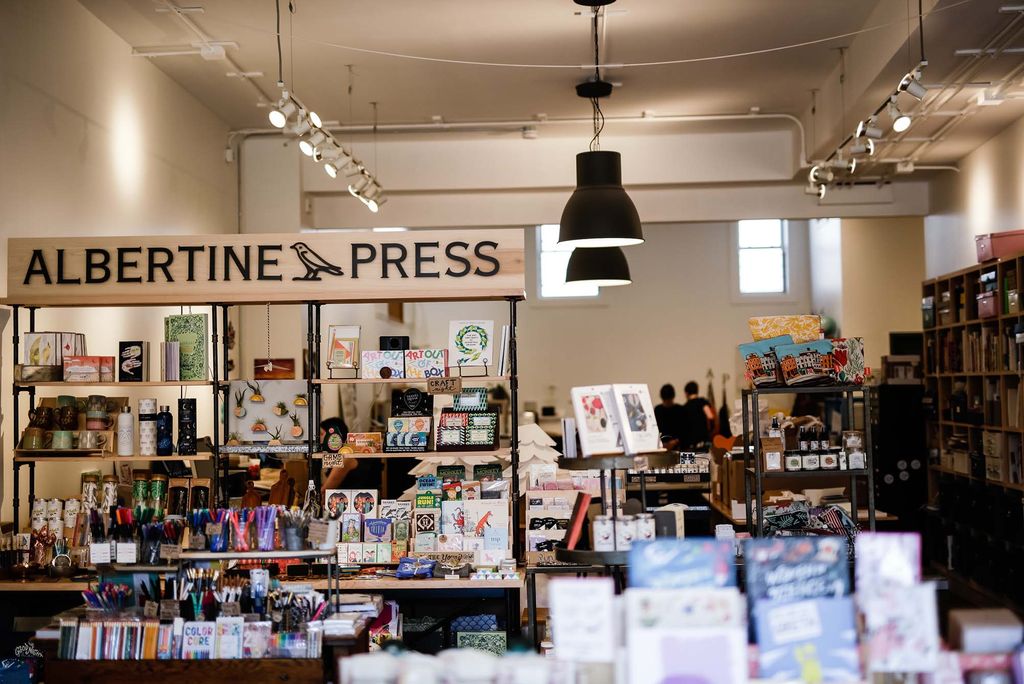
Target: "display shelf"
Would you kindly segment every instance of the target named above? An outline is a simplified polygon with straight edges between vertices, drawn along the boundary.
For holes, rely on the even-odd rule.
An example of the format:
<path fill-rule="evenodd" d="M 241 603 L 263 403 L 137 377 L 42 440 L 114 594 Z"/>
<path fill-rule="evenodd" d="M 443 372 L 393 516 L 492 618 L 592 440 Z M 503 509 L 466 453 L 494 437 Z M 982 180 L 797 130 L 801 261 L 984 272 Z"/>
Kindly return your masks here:
<path fill-rule="evenodd" d="M 817 385 L 813 386 L 792 386 L 759 388 L 743 390 L 744 394 L 831 394 L 851 392 L 866 392 L 867 388 L 863 385 Z"/>
<path fill-rule="evenodd" d="M 1020 432 L 1022 428 L 1014 427 L 995 426 L 991 425 L 967 423 L 941 420 L 938 423 L 945 426 L 956 427 L 968 429 L 977 429 L 994 431 L 1015 432 Z"/>
<path fill-rule="evenodd" d="M 192 455 L 148 456 L 137 455 L 129 456 L 103 455 L 68 455 L 34 454 L 30 451 L 20 454 L 16 451 L 13 461 L 17 463 L 44 463 L 67 462 L 107 462 L 112 463 L 142 461 L 204 461 L 210 459 L 211 454 L 207 453 Z"/>
<path fill-rule="evenodd" d="M 679 452 L 662 450 L 653 452 L 647 452 L 634 455 L 627 455 L 621 453 L 574 458 L 558 458 L 558 468 L 568 470 L 630 470 L 635 469 L 635 457 L 643 457 L 647 459 L 649 468 L 665 468 L 678 465 L 680 456 Z"/>
<path fill-rule="evenodd" d="M 218 447 L 218 452 L 222 454 L 247 454 L 270 453 L 307 453 L 309 448 L 308 443 L 304 443 L 298 444 L 280 444 L 276 445 L 264 444 L 255 444 L 223 445 Z"/>
<path fill-rule="evenodd" d="M 313 550 L 291 551 L 286 550 L 235 552 L 189 551 L 181 551 L 180 560 L 205 561 L 254 560 L 296 559 L 303 560 L 308 560 L 333 557 L 336 553 L 334 548 L 327 550 Z"/>
<path fill-rule="evenodd" d="M 458 590 L 471 591 L 493 589 L 522 589 L 524 579 L 490 579 L 486 580 L 433 578 L 425 579 L 400 579 L 393 577 L 370 577 L 366 579 L 360 578 L 345 578 L 334 581 L 334 585 L 341 591 L 369 592 L 382 591 L 397 591 L 404 590 L 419 591 Z M 328 587 L 328 580 L 322 578 L 301 583 L 311 584 L 313 589 L 323 589 Z"/>
<path fill-rule="evenodd" d="M 78 593 L 88 590 L 93 583 L 87 580 L 67 579 L 31 579 L 29 580 L 0 580 L 0 592 L 71 592 Z"/>
<path fill-rule="evenodd" d="M 122 387 L 126 388 L 137 387 L 209 387 L 213 385 L 213 381 L 152 381 L 130 382 L 79 382 L 57 381 L 31 382 L 16 382 L 15 385 L 26 388 L 37 387 Z"/>
<path fill-rule="evenodd" d="M 628 565 L 630 551 L 610 551 L 572 550 L 555 547 L 555 558 L 560 561 L 589 565 L 622 566 Z"/>
<path fill-rule="evenodd" d="M 1024 484 L 1012 483 L 976 477 L 968 473 L 964 473 L 935 464 L 930 464 L 928 467 L 930 471 L 962 478 L 991 485 L 1019 491 L 1024 491 Z"/>
<path fill-rule="evenodd" d="M 295 684 L 318 683 L 324 681 L 324 661 L 320 658 L 292 658 L 173 660 L 64 660 L 46 658 L 47 681 L 110 682 L 140 681 L 149 684 L 177 684 L 184 681 L 194 684 L 235 681 L 286 681 Z"/>
<path fill-rule="evenodd" d="M 682 491 L 686 490 L 695 491 L 706 491 L 710 490 L 711 482 L 650 482 L 645 484 L 646 491 Z M 625 487 L 627 491 L 640 491 L 642 486 L 638 483 L 628 483 Z"/>
<path fill-rule="evenodd" d="M 416 452 L 385 452 L 340 454 L 346 459 L 375 459 L 398 458 L 419 458 L 472 457 L 493 456 L 497 458 L 508 458 L 511 449 L 504 447 L 493 450 L 475 451 L 438 451 Z M 322 459 L 324 453 L 316 453 L 313 458 Z"/>
<path fill-rule="evenodd" d="M 818 469 L 820 470 L 782 471 L 761 471 L 761 477 L 768 479 L 797 477 L 795 478 L 851 477 L 866 476 L 869 474 L 867 469 L 827 470 Z M 746 470 L 749 477 L 757 474 L 754 467 L 747 467 Z"/>
<path fill-rule="evenodd" d="M 321 378 L 312 382 L 318 385 L 427 385 L 427 379 L 423 378 Z M 461 379 L 463 384 L 474 383 L 504 382 L 510 379 L 506 374 L 497 376 L 453 376 L 437 379 Z"/>

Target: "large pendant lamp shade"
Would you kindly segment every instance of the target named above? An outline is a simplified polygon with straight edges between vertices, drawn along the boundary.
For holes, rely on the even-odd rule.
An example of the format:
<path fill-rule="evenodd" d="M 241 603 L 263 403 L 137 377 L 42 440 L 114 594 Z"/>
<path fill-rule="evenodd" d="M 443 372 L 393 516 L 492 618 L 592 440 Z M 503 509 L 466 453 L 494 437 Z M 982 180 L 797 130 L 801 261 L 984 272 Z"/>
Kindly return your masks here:
<path fill-rule="evenodd" d="M 631 284 L 631 278 L 628 263 L 623 250 L 617 247 L 602 247 L 586 249 L 574 249 L 569 259 L 566 274 L 566 283 L 585 283 L 605 287 Z"/>
<path fill-rule="evenodd" d="M 587 151 L 576 155 L 577 186 L 567 202 L 561 217 L 558 244 L 587 248 L 628 246 L 644 242 L 642 227 L 637 210 L 621 184 L 621 155 L 614 151 Z"/>

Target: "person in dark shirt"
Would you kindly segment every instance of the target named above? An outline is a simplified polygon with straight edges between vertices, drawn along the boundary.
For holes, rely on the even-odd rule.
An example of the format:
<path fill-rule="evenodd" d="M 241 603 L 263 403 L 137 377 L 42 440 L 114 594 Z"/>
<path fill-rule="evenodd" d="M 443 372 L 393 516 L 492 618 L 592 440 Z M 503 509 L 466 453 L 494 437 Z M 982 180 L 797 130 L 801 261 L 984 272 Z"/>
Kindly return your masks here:
<path fill-rule="evenodd" d="M 713 409 L 707 400 L 699 396 L 699 385 L 694 381 L 689 381 L 684 388 L 687 401 L 682 407 L 682 432 L 679 445 L 680 450 L 692 450 L 706 445 L 711 440 L 710 427 L 715 418 Z"/>
<path fill-rule="evenodd" d="M 676 394 L 672 384 L 664 384 L 659 391 L 662 403 L 655 407 L 654 411 L 663 446 L 667 449 L 677 449 L 684 432 L 684 407 L 674 402 Z"/>

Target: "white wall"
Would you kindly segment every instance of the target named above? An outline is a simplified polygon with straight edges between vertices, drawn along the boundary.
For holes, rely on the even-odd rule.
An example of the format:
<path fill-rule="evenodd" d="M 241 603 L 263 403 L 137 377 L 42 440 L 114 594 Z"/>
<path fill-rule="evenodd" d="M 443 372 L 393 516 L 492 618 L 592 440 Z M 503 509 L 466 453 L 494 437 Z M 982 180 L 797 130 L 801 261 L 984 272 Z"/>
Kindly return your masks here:
<path fill-rule="evenodd" d="M 532 256 L 527 259 L 528 299 L 520 306 L 519 355 L 522 400 L 556 405 L 560 411 L 568 410 L 569 390 L 572 386 L 613 382 L 644 382 L 656 393 L 661 384 L 672 381 L 679 391 L 685 382 L 695 378 L 704 388 L 707 369 L 715 370 L 717 400 L 721 402 L 721 374 L 731 374 L 728 392 L 730 401 L 737 397 L 739 362 L 736 345 L 750 339 L 747 318 L 756 315 L 808 312 L 811 304 L 807 265 L 807 223 L 795 220 L 789 225 L 792 263 L 791 294 L 786 302 L 763 304 L 736 301 L 733 296 L 733 223 L 644 225 L 646 244 L 625 249 L 634 283 L 630 286 L 603 289 L 597 301 L 575 302 L 540 300 L 536 297 L 535 229 L 527 229 L 527 248 Z M 417 306 L 417 339 L 429 344 L 444 344 L 450 319 L 481 317 L 507 323 L 507 304 L 422 304 Z"/>
<path fill-rule="evenodd" d="M 1024 117 L 982 145 L 959 162 L 960 174 L 941 174 L 933 183 L 931 211 L 925 220 L 927 278 L 932 278 L 976 263 L 974 236 L 987 233 L 1024 229 Z"/>
<path fill-rule="evenodd" d="M 842 320 L 843 275 L 841 241 L 841 220 L 836 218 L 815 219 L 808 222 L 810 260 L 812 309 L 816 313 L 830 317 L 836 320 Z"/>
<path fill-rule="evenodd" d="M 130 56 L 130 47 L 80 5 L 68 0 L 12 0 L 0 4 L 0 232 L 4 237 L 89 235 L 196 234 L 237 231 L 236 168 L 225 163 L 223 156 L 228 126 L 148 61 Z M 114 355 L 118 339 L 140 338 L 160 342 L 163 316 L 176 309 L 50 309 L 39 312 L 37 328 L 86 332 L 91 353 Z M 40 465 L 37 469 L 37 493 L 41 496 L 70 496 L 77 493 L 79 473 L 92 465 L 77 463 L 64 466 Z M 5 446 L 1 474 L 4 480 L 2 517 L 10 518 L 11 399 L 3 392 Z M 9 325 L 4 340 L 2 378 L 10 383 L 11 351 Z M 200 393 L 199 416 L 210 415 L 209 392 Z M 176 391 L 162 388 L 153 394 L 171 404 Z M 6 271 L 6 241 L 0 247 L 0 271 Z M 23 469 L 22 496 L 27 496 L 27 468 Z M 211 427 L 200 422 L 201 432 Z"/>

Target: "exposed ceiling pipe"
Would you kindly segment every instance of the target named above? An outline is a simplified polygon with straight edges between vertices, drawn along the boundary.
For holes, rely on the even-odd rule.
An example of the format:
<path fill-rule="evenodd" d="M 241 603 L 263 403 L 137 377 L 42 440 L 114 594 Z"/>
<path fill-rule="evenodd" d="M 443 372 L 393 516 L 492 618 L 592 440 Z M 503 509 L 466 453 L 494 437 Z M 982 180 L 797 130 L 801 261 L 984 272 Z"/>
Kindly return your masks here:
<path fill-rule="evenodd" d="M 519 131 L 527 127 L 536 127 L 548 125 L 592 125 L 592 119 L 582 117 L 542 118 L 520 120 L 402 123 L 376 125 L 377 133 L 414 133 L 514 131 Z M 799 158 L 801 168 L 807 168 L 805 130 L 802 121 L 794 115 L 785 113 L 758 113 L 741 114 L 673 115 L 621 116 L 606 116 L 606 123 L 687 123 L 733 121 L 782 120 L 792 123 L 798 132 Z M 332 133 L 370 133 L 374 131 L 373 124 L 323 126 Z M 229 140 L 239 136 L 280 135 L 280 130 L 272 128 L 246 128 L 229 132 Z"/>

